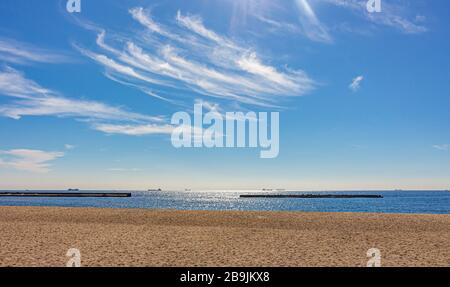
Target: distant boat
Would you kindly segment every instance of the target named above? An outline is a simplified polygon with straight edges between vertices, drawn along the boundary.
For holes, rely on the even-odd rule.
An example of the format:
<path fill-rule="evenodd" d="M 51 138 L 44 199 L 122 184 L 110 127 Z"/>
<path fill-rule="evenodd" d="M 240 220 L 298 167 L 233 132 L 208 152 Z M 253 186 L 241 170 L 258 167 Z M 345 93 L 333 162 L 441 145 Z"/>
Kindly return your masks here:
<path fill-rule="evenodd" d="M 191 191 L 191 189 L 185 189 L 186 193 L 187 192 Z"/>
<path fill-rule="evenodd" d="M 77 192 L 81 190 L 78 189 L 68 189 L 69 192 Z"/>
<path fill-rule="evenodd" d="M 148 192 L 160 192 L 163 190 L 159 188 L 160 189 L 148 189 Z"/>

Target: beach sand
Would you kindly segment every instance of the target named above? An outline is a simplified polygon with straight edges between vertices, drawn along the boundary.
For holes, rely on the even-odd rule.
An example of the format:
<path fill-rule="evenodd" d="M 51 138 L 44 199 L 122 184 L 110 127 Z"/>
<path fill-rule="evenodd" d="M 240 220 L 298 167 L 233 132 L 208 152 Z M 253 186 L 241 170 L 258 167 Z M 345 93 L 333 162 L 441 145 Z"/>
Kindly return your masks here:
<path fill-rule="evenodd" d="M 341 213 L 259 212 L 185 211 L 157 210 L 76 208 L 31 207 L 0 207 L 0 266 L 64 266 L 68 260 L 66 253 L 70 247 L 81 250 L 81 266 L 294 266 L 366 266 L 368 248 L 378 248 L 381 252 L 381 266 L 450 266 L 450 215 L 408 215 Z"/>

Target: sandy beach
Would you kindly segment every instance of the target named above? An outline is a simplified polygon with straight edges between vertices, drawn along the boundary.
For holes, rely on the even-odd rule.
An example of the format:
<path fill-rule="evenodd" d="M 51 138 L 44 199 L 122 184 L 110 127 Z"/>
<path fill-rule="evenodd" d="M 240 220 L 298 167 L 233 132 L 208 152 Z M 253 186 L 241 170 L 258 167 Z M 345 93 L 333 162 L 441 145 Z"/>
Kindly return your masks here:
<path fill-rule="evenodd" d="M 450 266 L 450 215 L 414 215 L 327 213 L 187 211 L 126 209 L 65 208 L 42 207 L 0 207 L 0 266 L 65 266 L 68 259 L 65 254 L 70 247 L 80 249 L 82 266 L 367 266 L 367 249 L 378 248 L 381 252 L 383 266 Z"/>

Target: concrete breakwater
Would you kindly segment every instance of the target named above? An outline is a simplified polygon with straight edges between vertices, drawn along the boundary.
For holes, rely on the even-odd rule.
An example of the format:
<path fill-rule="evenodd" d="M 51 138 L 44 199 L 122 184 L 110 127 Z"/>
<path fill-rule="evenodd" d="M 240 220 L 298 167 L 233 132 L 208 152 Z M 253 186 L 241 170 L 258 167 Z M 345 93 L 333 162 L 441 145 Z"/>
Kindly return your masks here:
<path fill-rule="evenodd" d="M 0 197 L 81 197 L 85 198 L 90 197 L 131 197 L 131 193 L 125 193 L 105 192 L 0 192 Z"/>
<path fill-rule="evenodd" d="M 240 195 L 240 198 L 301 198 L 305 199 L 324 198 L 332 198 L 334 199 L 339 198 L 343 199 L 362 198 L 383 198 L 383 196 L 379 195 L 350 195 L 338 194 L 334 195 L 330 194 L 326 195 L 321 194 L 313 195 L 315 194 L 291 195 L 283 195 L 261 194 L 254 194 L 252 195 Z"/>

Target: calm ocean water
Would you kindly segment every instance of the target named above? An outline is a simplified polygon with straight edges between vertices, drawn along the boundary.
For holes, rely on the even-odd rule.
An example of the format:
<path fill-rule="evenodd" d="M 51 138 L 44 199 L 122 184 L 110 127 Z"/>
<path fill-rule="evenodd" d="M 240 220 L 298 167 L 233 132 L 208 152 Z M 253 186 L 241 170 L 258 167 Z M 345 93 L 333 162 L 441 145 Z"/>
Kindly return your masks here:
<path fill-rule="evenodd" d="M 317 212 L 365 212 L 388 213 L 412 213 L 435 214 L 450 214 L 450 191 L 401 191 L 359 192 L 321 192 L 317 194 L 379 194 L 385 197 L 381 199 L 292 199 L 238 198 L 242 194 L 253 194 L 257 192 L 241 191 L 199 191 L 185 192 L 173 191 L 153 192 L 129 191 L 133 193 L 131 198 L 34 198 L 0 197 L 0 206 L 43 206 L 76 207 L 123 208 L 173 209 L 188 210 L 242 210 L 265 211 L 294 211 Z M 311 192 L 265 192 L 269 194 L 311 194 Z"/>

